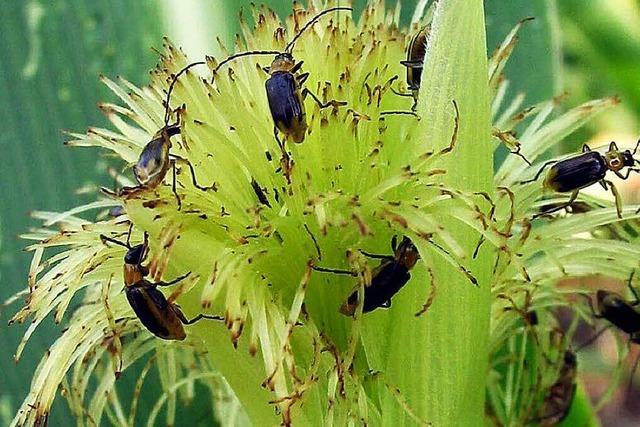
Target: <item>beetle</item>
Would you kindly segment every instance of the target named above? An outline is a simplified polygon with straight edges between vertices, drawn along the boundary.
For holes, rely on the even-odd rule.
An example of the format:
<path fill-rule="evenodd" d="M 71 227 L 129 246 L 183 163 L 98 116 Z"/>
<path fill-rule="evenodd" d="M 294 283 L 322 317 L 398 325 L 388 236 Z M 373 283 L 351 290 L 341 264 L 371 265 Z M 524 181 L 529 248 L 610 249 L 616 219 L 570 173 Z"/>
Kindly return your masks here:
<path fill-rule="evenodd" d="M 411 276 L 409 272 L 415 265 L 420 258 L 418 251 L 413 242 L 405 235 L 399 245 L 397 243 L 397 237 L 395 235 L 392 239 L 391 245 L 394 255 L 392 256 L 371 254 L 366 252 L 360 251 L 366 256 L 377 259 L 381 259 L 379 266 L 375 268 L 372 272 L 371 284 L 364 289 L 363 314 L 379 308 L 389 308 L 391 305 L 391 299 L 409 280 Z M 340 312 L 345 315 L 350 316 L 354 314 L 357 306 L 358 292 L 354 291 L 340 308 Z"/>
<path fill-rule="evenodd" d="M 570 350 L 566 350 L 563 355 L 562 364 L 556 381 L 550 387 L 548 393 L 543 402 L 542 406 L 538 412 L 537 418 L 531 421 L 541 426 L 549 427 L 556 425 L 566 418 L 568 414 L 572 404 L 576 389 L 577 365 L 577 361 L 576 354 Z"/>
<path fill-rule="evenodd" d="M 325 14 L 342 10 L 347 11 L 352 11 L 352 7 L 333 7 L 319 13 L 306 23 L 285 47 L 284 51 L 268 50 L 259 50 L 242 52 L 231 55 L 219 63 L 213 71 L 214 76 L 226 63 L 241 57 L 255 55 L 275 55 L 271 65 L 264 70 L 270 75 L 265 84 L 266 93 L 271 115 L 274 125 L 274 135 L 282 152 L 281 165 L 288 182 L 292 167 L 292 163 L 290 158 L 278 136 L 278 131 L 284 135 L 285 139 L 289 138 L 296 143 L 303 142 L 307 130 L 306 115 L 303 101 L 307 95 L 311 96 L 320 108 L 335 106 L 346 105 L 346 102 L 331 100 L 325 103 L 321 102 L 317 96 L 307 88 L 302 88 L 310 73 L 299 73 L 304 61 L 296 62 L 292 54 L 293 48 L 297 39 Z"/>
<path fill-rule="evenodd" d="M 598 290 L 596 293 L 596 307 L 594 308 L 592 300 L 589 296 L 582 294 L 588 301 L 589 307 L 595 319 L 605 319 L 611 324 L 603 328 L 590 339 L 579 347 L 581 349 L 592 343 L 606 330 L 611 326 L 613 326 L 629 335 L 629 339 L 628 344 L 640 344 L 640 313 L 636 307 L 640 304 L 640 299 L 637 292 L 632 285 L 635 270 L 630 275 L 627 285 L 636 300 L 631 301 L 627 300 L 621 295 L 615 292 L 606 290 Z M 628 388 L 630 389 L 632 385 L 633 375 L 637 367 L 640 360 L 640 355 L 633 364 Z"/>
<path fill-rule="evenodd" d="M 552 213 L 571 206 L 576 199 L 580 190 L 596 183 L 601 184 L 606 191 L 610 187 L 615 199 L 618 218 L 622 218 L 622 209 L 620 197 L 613 183 L 605 179 L 606 173 L 612 170 L 620 179 L 627 179 L 632 171 L 640 172 L 639 168 L 632 167 L 638 162 L 634 157 L 640 145 L 639 139 L 633 152 L 629 150 L 620 151 L 613 140 L 604 155 L 596 151 L 592 151 L 587 145 L 583 145 L 582 153 L 563 160 L 551 160 L 546 162 L 532 179 L 519 182 L 523 185 L 537 180 L 547 166 L 552 165 L 545 177 L 543 184 L 543 188 L 562 193 L 571 193 L 569 200 L 534 216 L 534 218 Z M 628 168 L 625 175 L 621 172 L 624 168 Z"/>
<path fill-rule="evenodd" d="M 615 292 L 601 289 L 596 292 L 596 307 L 594 307 L 592 299 L 588 295 L 580 294 L 587 299 L 589 307 L 595 319 L 606 319 L 612 325 L 630 336 L 630 343 L 640 343 L 640 313 L 635 307 L 640 305 L 640 299 L 632 284 L 635 271 L 633 271 L 630 276 L 627 285 L 636 300 L 628 301 L 621 295 Z M 600 331 L 586 343 L 580 346 L 581 349 L 593 342 L 602 333 L 610 326 L 608 326 Z"/>
<path fill-rule="evenodd" d="M 159 338 L 167 340 L 184 340 L 186 336 L 183 325 L 190 325 L 202 319 L 223 320 L 223 318 L 218 316 L 201 314 L 190 320 L 185 317 L 178 305 L 168 300 L 156 287 L 161 286 L 170 286 L 176 284 L 189 276 L 190 272 L 183 275 L 169 282 L 152 282 L 146 279 L 149 273 L 148 267 L 143 264 L 148 252 L 148 235 L 145 231 L 143 243 L 134 246 L 130 245 L 129 240 L 131 232 L 130 228 L 126 243 L 101 234 L 100 238 L 104 243 L 108 242 L 128 248 L 124 258 L 123 275 L 127 300 L 143 325 L 152 333 Z"/>
<path fill-rule="evenodd" d="M 360 251 L 364 256 L 381 260 L 380 265 L 373 270 L 371 276 L 371 283 L 364 290 L 363 313 L 367 313 L 379 308 L 389 308 L 391 304 L 391 299 L 409 280 L 411 276 L 409 272 L 415 265 L 420 258 L 417 248 L 409 238 L 405 236 L 398 246 L 397 241 L 397 236 L 393 236 L 391 245 L 394 255 L 377 255 L 366 252 Z M 355 313 L 358 302 L 358 292 L 356 289 L 340 307 L 340 312 L 345 315 L 351 316 Z M 317 271 L 357 276 L 353 271 L 324 268 L 313 265 L 312 268 Z"/>
<path fill-rule="evenodd" d="M 399 292 L 411 278 L 410 271 L 420 258 L 417 248 L 409 238 L 404 236 L 398 245 L 396 235 L 390 240 L 394 255 L 381 255 L 373 254 L 360 250 L 362 254 L 370 258 L 381 259 L 380 264 L 372 271 L 370 284 L 364 290 L 363 313 L 367 313 L 379 308 L 390 308 L 392 297 Z M 340 307 L 340 313 L 351 317 L 355 312 L 358 304 L 358 292 L 356 289 Z M 433 273 L 429 270 L 431 278 L 431 291 L 426 303 L 416 314 L 416 317 L 427 311 L 433 301 L 435 293 L 435 283 Z M 312 268 L 317 271 L 358 276 L 355 272 L 347 270 L 332 269 L 320 267 L 313 265 Z M 477 286 L 477 281 L 473 275 L 460 264 L 459 267 L 473 284 Z M 448 254 L 446 250 L 431 240 L 427 241 Z"/>
<path fill-rule="evenodd" d="M 428 37 L 430 33 L 430 24 L 421 28 L 412 38 L 407 49 L 407 55 L 406 60 L 400 61 L 400 64 L 406 67 L 406 84 L 411 93 L 407 93 L 399 92 L 394 89 L 391 90 L 397 95 L 411 97 L 413 98 L 413 104 L 410 111 L 416 111 L 419 92 L 423 69 L 423 65 L 428 43 Z"/>
<path fill-rule="evenodd" d="M 116 193 L 103 187 L 102 190 L 105 194 L 128 197 L 144 189 L 155 189 L 162 183 L 169 169 L 173 170 L 172 190 L 177 200 L 178 210 L 181 210 L 181 200 L 176 190 L 176 179 L 175 160 L 185 160 L 180 158 L 172 159 L 170 154 L 171 142 L 171 137 L 180 134 L 180 117 L 181 109 L 177 110 L 177 121 L 173 124 L 168 124 L 171 116 L 170 99 L 174 87 L 179 77 L 193 66 L 206 64 L 205 62 L 199 61 L 187 65 L 172 77 L 172 81 L 167 92 L 167 97 L 165 103 L 164 127 L 160 128 L 148 143 L 143 148 L 136 163 L 132 168 L 137 185 L 132 187 L 123 187 Z M 207 188 L 197 185 L 192 169 L 192 177 L 195 186 L 201 189 Z"/>

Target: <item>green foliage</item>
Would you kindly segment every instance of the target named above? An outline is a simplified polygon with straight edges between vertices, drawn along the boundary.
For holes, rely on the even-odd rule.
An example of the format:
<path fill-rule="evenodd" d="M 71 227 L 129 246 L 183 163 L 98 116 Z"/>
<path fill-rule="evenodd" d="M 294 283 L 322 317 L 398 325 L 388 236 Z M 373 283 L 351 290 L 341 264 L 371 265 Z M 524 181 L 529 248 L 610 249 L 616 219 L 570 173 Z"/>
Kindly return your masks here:
<path fill-rule="evenodd" d="M 35 209 L 66 209 L 86 199 L 75 194 L 75 190 L 87 183 L 109 183 L 111 179 L 96 174 L 96 154 L 64 147 L 62 129 L 84 129 L 90 123 L 100 126 L 106 123 L 96 104 L 113 98 L 97 78 L 100 73 L 108 75 L 122 74 L 137 82 L 146 82 L 147 71 L 157 60 L 150 47 L 161 43 L 161 17 L 154 1 L 129 1 L 93 2 L 65 0 L 56 2 L 16 1 L 4 3 L 0 15 L 0 108 L 3 121 L 0 143 L 3 149 L 3 165 L 0 169 L 0 199 L 2 203 L 2 237 L 0 302 L 25 286 L 30 256 L 21 251 L 25 244 L 16 237 L 33 225 L 27 213 Z M 5 327 L 17 305 L 0 310 L 0 347 L 4 349 L 0 356 L 3 378 L 0 382 L 0 394 L 5 396 L 4 404 L 17 405 L 27 393 L 34 368 L 45 350 L 60 332 L 59 326 L 50 325 L 37 333 L 22 361 L 17 366 L 11 357 L 25 329 L 21 326 Z M 62 401 L 50 420 L 51 425 L 69 425 L 65 405 Z"/>
<path fill-rule="evenodd" d="M 505 71 L 510 81 L 509 93 L 512 97 L 519 93 L 526 93 L 525 104 L 531 105 L 561 94 L 563 90 L 559 33 L 556 8 L 556 0 L 541 0 L 537 1 L 521 0 L 508 1 L 494 0 L 485 1 L 487 28 L 487 45 L 490 53 L 503 39 L 516 22 L 528 17 L 532 17 L 536 19 L 526 24 L 520 32 L 518 45 Z"/>

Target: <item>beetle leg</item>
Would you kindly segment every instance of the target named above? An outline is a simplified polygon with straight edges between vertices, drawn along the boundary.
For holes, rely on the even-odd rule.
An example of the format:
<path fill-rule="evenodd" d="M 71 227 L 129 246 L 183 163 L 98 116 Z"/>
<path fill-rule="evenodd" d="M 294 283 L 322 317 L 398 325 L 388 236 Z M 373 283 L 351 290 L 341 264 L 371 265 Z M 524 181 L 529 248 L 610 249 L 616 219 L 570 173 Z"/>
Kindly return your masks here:
<path fill-rule="evenodd" d="M 619 177 L 620 179 L 624 180 L 628 179 L 629 175 L 630 175 L 631 169 L 627 169 L 626 171 L 626 175 L 624 175 L 619 171 L 614 171 L 615 175 Z"/>
<path fill-rule="evenodd" d="M 583 153 L 588 152 L 592 151 L 591 150 L 590 148 L 587 144 L 583 144 L 582 151 Z"/>
<path fill-rule="evenodd" d="M 198 189 L 205 192 L 210 190 L 217 191 L 217 183 L 213 182 L 210 186 L 203 186 L 198 184 L 196 177 L 195 171 L 193 165 L 186 159 L 175 155 L 171 155 L 182 162 L 186 163 L 191 173 L 192 181 L 193 186 Z"/>
<path fill-rule="evenodd" d="M 160 286 L 170 286 L 176 284 L 181 281 L 188 277 L 191 273 L 192 272 L 189 272 L 185 274 L 181 276 L 180 276 L 173 280 L 169 282 L 162 282 L 164 281 L 157 282 L 153 285 Z"/>
<path fill-rule="evenodd" d="M 413 94 L 411 95 L 413 98 L 413 103 L 411 109 L 412 111 L 416 111 L 417 109 L 418 103 L 418 99 L 417 94 Z"/>
<path fill-rule="evenodd" d="M 477 279 L 472 273 L 452 256 L 450 252 L 446 250 L 446 249 L 429 238 L 425 240 L 445 255 L 449 260 L 455 264 L 460 272 L 470 281 L 473 286 L 479 287 Z"/>
<path fill-rule="evenodd" d="M 130 250 L 131 248 L 132 247 L 128 244 L 128 240 L 126 244 L 103 234 L 100 234 L 100 238 L 104 245 L 106 241 L 107 242 L 110 242 L 124 247 Z"/>
<path fill-rule="evenodd" d="M 544 170 L 545 168 L 558 162 L 557 160 L 552 160 L 545 162 L 543 165 L 532 179 L 528 180 L 520 181 L 519 184 L 526 184 L 532 182 L 537 181 L 540 176 Z"/>
<path fill-rule="evenodd" d="M 523 159 L 524 162 L 530 166 L 533 164 L 522 154 L 521 153 L 521 146 L 519 145 L 516 150 L 512 151 L 509 151 L 510 154 L 513 154 Z"/>
<path fill-rule="evenodd" d="M 357 277 L 357 273 L 353 271 L 347 270 L 333 269 L 315 266 L 316 265 L 311 265 L 311 268 L 316 271 L 323 272 L 338 274 L 348 275 L 353 277 Z"/>
<path fill-rule="evenodd" d="M 614 171 L 618 177 L 619 177 L 624 180 L 628 179 L 630 175 L 631 171 L 632 172 L 640 173 L 640 169 L 636 168 L 628 168 L 626 171 L 626 175 L 621 175 L 623 174 L 618 171 Z"/>
<path fill-rule="evenodd" d="M 579 190 L 575 190 L 577 191 L 572 192 L 570 197 L 568 201 L 565 203 L 560 204 L 550 209 L 540 213 L 533 215 L 532 220 L 544 215 L 550 215 L 550 214 L 561 210 L 571 206 L 572 203 L 576 200 L 579 193 Z"/>
<path fill-rule="evenodd" d="M 413 97 L 413 94 L 406 92 L 400 92 L 395 89 L 392 86 L 390 89 L 395 95 L 405 97 Z"/>
<path fill-rule="evenodd" d="M 294 74 L 301 69 L 302 65 L 303 65 L 304 61 L 299 61 L 301 62 L 297 62 L 289 71 L 290 73 Z M 304 73 L 307 74 L 308 76 L 308 73 Z"/>
<path fill-rule="evenodd" d="M 291 184 L 291 175 L 293 167 L 293 163 L 289 154 L 286 150 L 284 142 L 279 139 L 278 134 L 278 130 L 277 126 L 274 126 L 274 137 L 281 151 L 280 167 L 275 171 L 278 172 L 282 171 L 286 179 L 288 184 Z"/>
<path fill-rule="evenodd" d="M 311 231 L 310 230 L 306 223 L 305 222 L 304 227 L 307 233 L 310 237 L 316 250 L 318 256 L 318 260 L 322 260 L 322 256 L 320 248 L 318 243 L 315 237 Z"/>
<path fill-rule="evenodd" d="M 361 250 L 359 250 L 362 254 L 370 258 L 376 259 L 380 259 L 392 261 L 394 260 L 394 257 L 392 256 L 386 255 L 382 255 L 369 253 L 365 251 Z"/>
<path fill-rule="evenodd" d="M 284 145 L 278 136 L 278 130 L 277 126 L 274 126 L 273 131 L 274 137 L 280 149 L 284 152 Z"/>
<path fill-rule="evenodd" d="M 309 76 L 309 74 L 310 73 L 306 72 L 296 76 L 296 81 L 299 86 L 302 86 Z"/>
<path fill-rule="evenodd" d="M 618 218 L 622 220 L 622 202 L 621 197 L 617 189 L 614 184 L 610 181 L 605 180 L 601 180 L 606 184 L 608 184 L 615 199 L 616 209 Z"/>
<path fill-rule="evenodd" d="M 419 121 L 421 118 L 413 109 L 408 111 L 404 110 L 392 110 L 384 111 L 380 112 L 380 116 L 389 115 L 410 115 L 416 117 Z"/>
<path fill-rule="evenodd" d="M 132 232 L 133 227 L 133 223 L 130 223 L 130 225 L 128 229 L 126 244 L 127 248 L 131 248 L 130 244 L 130 240 Z M 145 247 L 148 246 L 148 234 L 145 230 L 144 235 L 144 241 L 143 243 Z"/>
<path fill-rule="evenodd" d="M 604 190 L 608 190 L 607 183 L 605 180 L 601 180 L 597 182 L 602 186 Z"/>
<path fill-rule="evenodd" d="M 640 304 L 640 299 L 637 292 L 633 286 L 632 287 L 632 282 L 635 272 L 635 270 L 633 270 L 628 280 L 627 285 L 630 290 L 634 296 L 635 300 L 634 302 L 630 302 L 630 305 L 635 306 L 639 304 Z"/>
<path fill-rule="evenodd" d="M 421 61 L 412 61 L 402 60 L 404 61 L 400 61 L 400 64 L 406 67 L 411 68 L 423 68 L 423 62 Z"/>
<path fill-rule="evenodd" d="M 192 319 L 188 320 L 180 310 L 174 307 L 176 314 L 183 324 L 188 325 L 194 324 L 200 320 L 204 319 L 215 320 L 223 321 L 225 319 L 220 316 L 212 315 L 200 314 Z"/>
<path fill-rule="evenodd" d="M 311 91 L 307 88 L 304 88 L 301 93 L 304 99 L 306 95 L 310 95 L 318 105 L 320 109 L 323 109 L 331 106 L 336 107 L 340 106 L 347 105 L 347 102 L 343 101 L 331 100 L 325 103 L 322 103 L 318 97 Z"/>
<path fill-rule="evenodd" d="M 588 340 L 577 347 L 576 352 L 577 352 L 588 346 L 598 339 L 603 333 L 611 327 L 611 325 L 607 325 L 601 329 L 597 332 L 590 338 Z"/>
<path fill-rule="evenodd" d="M 454 127 L 451 138 L 449 146 L 446 147 L 441 150 L 439 154 L 447 154 L 453 150 L 457 141 L 458 134 L 459 128 L 459 109 L 456 101 L 452 99 L 452 105 L 453 103 L 455 113 L 454 118 Z"/>
<path fill-rule="evenodd" d="M 178 206 L 178 211 L 180 211 L 182 206 L 180 197 L 179 196 L 176 189 L 176 168 L 175 161 L 173 158 L 171 161 L 170 159 L 172 171 L 172 191 L 174 194 L 176 198 Z"/>

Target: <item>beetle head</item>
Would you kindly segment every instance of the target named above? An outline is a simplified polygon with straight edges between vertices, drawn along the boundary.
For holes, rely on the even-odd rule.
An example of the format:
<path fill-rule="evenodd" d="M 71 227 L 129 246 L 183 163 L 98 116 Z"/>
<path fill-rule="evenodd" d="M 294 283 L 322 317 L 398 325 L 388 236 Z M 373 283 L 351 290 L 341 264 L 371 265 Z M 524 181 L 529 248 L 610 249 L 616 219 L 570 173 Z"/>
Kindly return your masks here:
<path fill-rule="evenodd" d="M 605 312 L 609 311 L 610 312 L 617 311 L 623 307 L 628 305 L 622 296 L 614 292 L 603 290 L 597 290 L 596 296 L 598 307 L 602 314 L 606 316 Z"/>
<path fill-rule="evenodd" d="M 124 260 L 126 264 L 134 265 L 138 265 L 142 263 L 146 257 L 148 249 L 148 235 L 145 231 L 144 236 L 144 240 L 141 244 L 134 246 L 129 249 L 125 255 Z"/>

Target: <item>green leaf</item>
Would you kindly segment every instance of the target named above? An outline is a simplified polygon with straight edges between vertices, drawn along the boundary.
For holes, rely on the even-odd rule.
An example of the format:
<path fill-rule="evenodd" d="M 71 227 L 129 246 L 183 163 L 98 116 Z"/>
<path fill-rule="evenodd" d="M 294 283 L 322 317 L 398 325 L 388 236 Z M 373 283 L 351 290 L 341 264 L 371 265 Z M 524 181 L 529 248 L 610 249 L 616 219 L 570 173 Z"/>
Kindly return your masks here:
<path fill-rule="evenodd" d="M 640 110 L 640 65 L 637 60 L 640 50 L 640 19 L 637 2 L 616 0 L 583 2 L 578 0 L 563 0 L 558 3 L 563 29 L 564 44 L 568 58 L 568 69 L 571 74 L 571 93 L 582 101 L 595 96 L 609 96 L 615 93 L 622 98 L 623 104 L 633 109 L 637 115 Z"/>
<path fill-rule="evenodd" d="M 459 271 L 446 264 L 435 263 L 436 296 L 433 306 L 420 318 L 415 319 L 416 303 L 426 300 L 428 277 L 424 268 L 415 268 L 415 279 L 393 301 L 403 309 L 380 314 L 374 313 L 364 320 L 365 349 L 370 363 L 384 372 L 390 385 L 398 388 L 419 419 L 438 425 L 473 425 L 484 416 L 485 379 L 487 367 L 487 337 L 489 322 L 489 259 L 481 256 L 471 268 L 481 283 L 481 289 L 474 288 Z M 449 144 L 454 125 L 454 99 L 460 109 L 460 128 L 458 144 L 442 166 L 448 171 L 445 179 L 450 183 L 455 181 L 458 187 L 480 191 L 486 190 L 491 186 L 492 166 L 492 151 L 489 144 L 490 121 L 484 17 L 482 1 L 451 0 L 438 2 L 424 72 L 418 109 L 426 147 L 442 148 Z M 414 423 L 394 399 L 388 398 L 382 402 L 383 425 L 397 425 L 400 419 Z M 455 238 L 470 255 L 478 236 L 459 226 Z M 432 258 L 432 248 L 424 244 L 418 245 L 423 258 Z M 457 221 L 448 216 L 441 221 Z"/>
<path fill-rule="evenodd" d="M 73 193 L 77 188 L 100 179 L 96 174 L 96 151 L 67 149 L 63 144 L 65 138 L 60 129 L 84 130 L 88 124 L 105 125 L 106 121 L 96 106 L 99 101 L 114 99 L 98 79 L 100 72 L 109 75 L 122 74 L 137 82 L 145 82 L 147 70 L 154 65 L 157 56 L 149 47 L 160 44 L 162 20 L 154 1 L 130 2 L 89 2 L 69 0 L 56 2 L 27 1 L 5 3 L 0 17 L 0 103 L 3 121 L 0 143 L 3 149 L 3 166 L 0 170 L 0 198 L 4 206 L 0 266 L 3 283 L 0 295 L 1 302 L 25 286 L 30 256 L 20 250 L 26 245 L 16 237 L 34 224 L 26 213 L 36 209 L 63 210 L 95 197 L 82 198 Z M 34 367 L 52 342 L 60 333 L 60 327 L 49 324 L 37 332 L 21 361 L 16 365 L 12 355 L 25 329 L 23 325 L 6 326 L 8 319 L 19 308 L 16 304 L 0 311 L 0 347 L 5 349 L 0 360 L 0 368 L 4 373 L 0 388 L 4 405 L 10 405 L 12 413 L 27 394 Z M 59 399 L 50 418 L 50 425 L 72 425 L 64 400 Z M 103 175 L 102 182 L 112 182 Z"/>
<path fill-rule="evenodd" d="M 520 0 L 506 2 L 498 0 L 490 0 L 485 2 L 487 29 L 487 44 L 490 52 L 500 44 L 514 24 L 527 17 L 535 17 L 534 21 L 527 23 L 522 29 L 519 36 L 519 42 L 506 68 L 505 73 L 510 82 L 510 88 L 508 92 L 507 100 L 519 93 L 526 94 L 525 103 L 529 105 L 537 103 L 563 93 L 563 81 L 560 44 L 560 31 L 556 4 L 555 0 L 534 1 Z"/>

